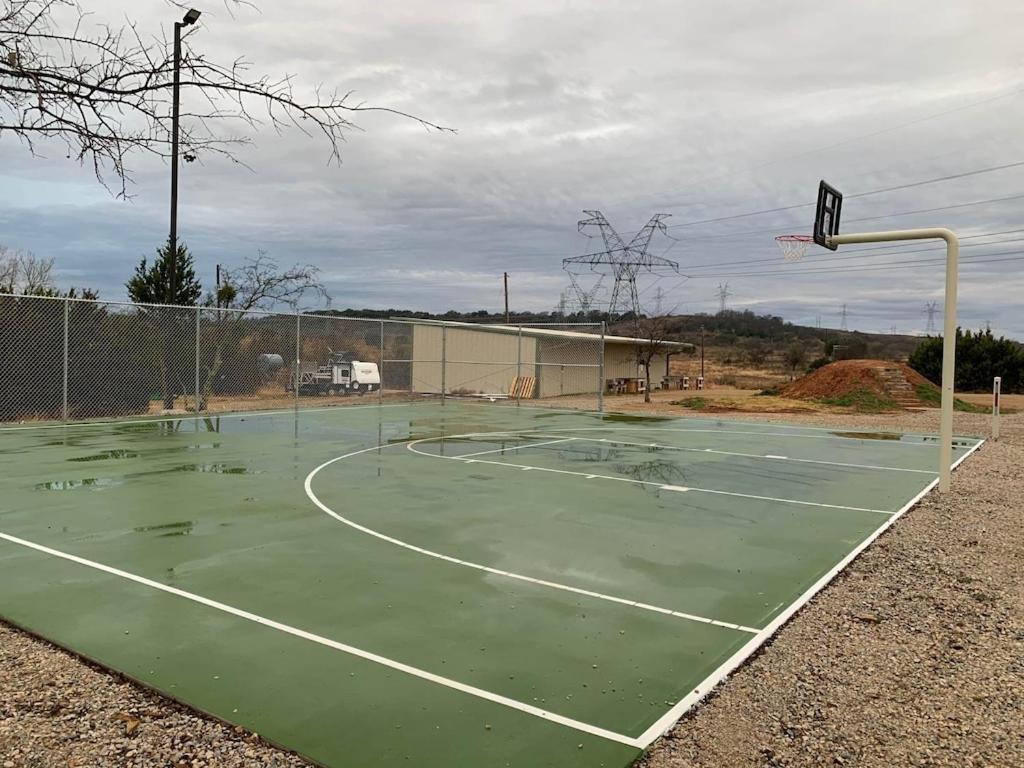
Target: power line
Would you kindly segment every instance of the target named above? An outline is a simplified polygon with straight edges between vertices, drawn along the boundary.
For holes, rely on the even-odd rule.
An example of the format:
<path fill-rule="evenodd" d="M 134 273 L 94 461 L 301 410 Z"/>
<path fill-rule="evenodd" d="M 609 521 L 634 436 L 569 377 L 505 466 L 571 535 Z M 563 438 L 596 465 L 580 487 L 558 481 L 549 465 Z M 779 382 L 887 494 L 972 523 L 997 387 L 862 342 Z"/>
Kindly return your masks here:
<path fill-rule="evenodd" d="M 844 200 L 861 198 L 896 191 L 984 174 L 1016 167 L 1024 166 L 1024 160 L 1015 162 L 938 177 L 848 195 L 844 195 Z M 744 213 L 687 222 L 671 225 L 670 228 L 686 227 L 731 220 L 770 213 L 774 213 L 814 206 L 816 202 L 810 202 L 766 209 Z"/>
<path fill-rule="evenodd" d="M 957 204 L 894 213 L 890 213 L 852 219 L 844 219 L 843 223 L 846 224 L 911 215 L 936 212 L 974 206 L 1024 199 L 1024 194 L 1017 194 L 1009 196 L 980 200 Z M 780 226 L 776 226 L 753 230 L 693 236 L 689 240 L 716 240 L 748 235 L 771 233 L 777 233 Z"/>
<path fill-rule="evenodd" d="M 911 210 L 850 219 L 844 219 L 844 224 L 855 223 L 911 215 L 944 211 L 967 207 L 1019 200 L 1024 198 L 1024 193 L 1009 196 L 979 200 L 924 209 Z M 774 226 L 760 229 L 726 233 L 688 236 L 688 241 L 699 240 L 713 240 L 726 239 L 740 236 L 771 233 L 777 233 L 780 227 Z M 539 254 L 529 254 L 530 258 L 561 258 L 563 253 L 541 253 Z M 608 251 L 589 253 L 584 256 L 597 257 L 607 253 L 612 253 L 625 249 L 613 248 Z M 986 233 L 991 235 L 1020 231 L 1024 230 L 1008 230 L 1000 233 Z M 961 240 L 985 235 L 979 235 L 960 237 Z M 878 246 L 878 248 L 895 248 L 900 246 Z M 670 247 L 675 247 L 675 243 Z"/>
<path fill-rule="evenodd" d="M 712 278 L 737 277 L 784 276 L 792 277 L 796 274 L 828 274 L 851 272 L 888 270 L 926 264 L 945 264 L 945 257 L 898 261 L 890 264 L 854 266 L 824 267 L 819 269 L 803 269 L 798 273 L 786 269 L 756 272 L 739 272 L 695 275 L 690 277 L 707 279 Z M 1024 251 L 1008 251 L 991 254 L 980 254 L 974 257 L 961 257 L 961 264 L 994 263 L 999 262 L 1024 260 Z M 988 258 L 991 256 L 1002 256 L 1005 258 Z"/>
<path fill-rule="evenodd" d="M 895 253 L 899 255 L 945 250 L 944 247 L 913 248 L 906 246 L 894 246 L 890 245 L 848 250 L 842 254 L 815 256 L 811 257 L 815 263 L 840 261 L 844 262 L 855 258 L 883 258 Z M 782 266 L 778 257 L 750 259 L 720 262 L 709 262 L 693 265 L 684 265 L 687 270 L 706 269 L 719 267 L 752 264 L 773 264 Z M 988 242 L 968 243 L 961 246 L 962 248 L 979 247 L 1022 241 L 1024 237 L 1017 237 Z M 959 238 L 965 240 L 981 237 L 988 237 L 1006 233 L 1019 232 L 1024 230 L 1010 230 L 1005 232 L 987 233 Z M 871 255 L 859 256 L 864 253 L 870 253 Z M 690 275 L 698 278 L 703 275 Z"/>

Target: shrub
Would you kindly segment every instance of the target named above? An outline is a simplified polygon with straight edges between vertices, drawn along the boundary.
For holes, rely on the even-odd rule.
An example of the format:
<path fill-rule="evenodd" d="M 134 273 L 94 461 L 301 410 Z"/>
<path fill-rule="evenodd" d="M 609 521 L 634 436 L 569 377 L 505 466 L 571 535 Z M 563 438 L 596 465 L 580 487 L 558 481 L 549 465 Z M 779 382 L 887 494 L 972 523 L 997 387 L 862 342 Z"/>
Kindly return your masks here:
<path fill-rule="evenodd" d="M 955 378 L 955 389 L 963 391 L 989 391 L 995 376 L 1002 376 L 1002 391 L 1009 393 L 1024 393 L 1024 346 L 1003 337 L 997 340 L 989 330 L 975 332 L 958 330 L 956 337 L 957 348 Z M 920 343 L 909 358 L 910 366 L 937 385 L 941 383 L 942 353 L 943 342 L 942 337 L 930 337 Z"/>

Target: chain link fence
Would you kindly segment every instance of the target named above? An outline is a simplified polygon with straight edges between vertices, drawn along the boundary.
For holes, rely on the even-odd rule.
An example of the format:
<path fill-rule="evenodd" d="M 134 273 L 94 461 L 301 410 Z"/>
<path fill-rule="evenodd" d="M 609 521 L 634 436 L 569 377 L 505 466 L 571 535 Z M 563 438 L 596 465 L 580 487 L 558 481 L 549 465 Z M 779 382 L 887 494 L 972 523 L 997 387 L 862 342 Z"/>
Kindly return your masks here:
<path fill-rule="evenodd" d="M 603 325 L 483 325 L 422 320 L 349 318 L 320 313 L 281 313 L 200 307 L 163 306 L 52 297 L 0 295 L 0 422 L 97 419 L 150 414 L 176 414 L 460 398 L 499 403 L 533 403 L 585 410 L 601 410 L 605 359 Z"/>

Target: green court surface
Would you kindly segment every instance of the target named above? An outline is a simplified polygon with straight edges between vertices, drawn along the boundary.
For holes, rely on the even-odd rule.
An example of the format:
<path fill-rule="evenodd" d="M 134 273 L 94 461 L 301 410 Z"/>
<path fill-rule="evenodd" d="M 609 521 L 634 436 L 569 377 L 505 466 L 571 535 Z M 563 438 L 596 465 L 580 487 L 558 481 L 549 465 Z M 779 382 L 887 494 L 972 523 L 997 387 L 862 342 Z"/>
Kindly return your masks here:
<path fill-rule="evenodd" d="M 182 701 L 330 766 L 624 766 L 747 656 L 862 548 L 935 483 L 938 446 L 933 436 L 873 434 L 726 421 L 646 419 L 450 401 L 196 418 L 0 428 L 0 616 Z M 980 442 L 957 439 L 953 458 L 961 462 Z"/>

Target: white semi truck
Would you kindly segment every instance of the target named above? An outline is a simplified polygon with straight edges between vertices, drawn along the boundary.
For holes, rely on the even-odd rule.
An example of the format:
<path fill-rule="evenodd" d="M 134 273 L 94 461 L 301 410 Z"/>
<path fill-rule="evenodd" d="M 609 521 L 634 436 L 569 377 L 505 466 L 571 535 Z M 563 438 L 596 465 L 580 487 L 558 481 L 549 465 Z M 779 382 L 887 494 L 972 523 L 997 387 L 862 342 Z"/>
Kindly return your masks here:
<path fill-rule="evenodd" d="M 298 370 L 298 391 L 300 395 L 346 395 L 352 393 L 360 395 L 380 389 L 381 381 L 378 366 L 374 363 L 345 359 L 345 353 L 330 353 L 327 363 L 318 365 L 314 369 Z M 289 380 L 288 391 L 293 391 L 296 385 L 294 372 Z"/>

